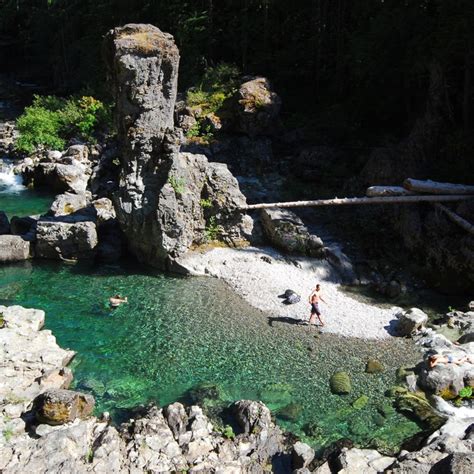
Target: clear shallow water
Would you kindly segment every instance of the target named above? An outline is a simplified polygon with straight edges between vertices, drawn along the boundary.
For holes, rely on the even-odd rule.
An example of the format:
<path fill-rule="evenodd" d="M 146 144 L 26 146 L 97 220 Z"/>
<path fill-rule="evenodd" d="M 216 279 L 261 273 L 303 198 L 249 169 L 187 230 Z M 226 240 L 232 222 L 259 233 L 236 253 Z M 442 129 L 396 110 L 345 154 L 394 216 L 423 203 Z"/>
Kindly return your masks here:
<path fill-rule="evenodd" d="M 207 391 L 218 395 L 219 401 L 210 396 L 201 401 L 209 410 L 241 398 L 261 399 L 271 408 L 280 424 L 318 449 L 342 437 L 351 439 L 362 446 L 376 445 L 386 449 L 396 449 L 403 440 L 420 431 L 417 424 L 394 412 L 384 419 L 379 413 L 381 406 L 390 402 L 383 394 L 395 381 L 395 368 L 416 362 L 419 355 L 408 342 L 400 340 L 370 342 L 319 334 L 313 329 L 269 320 L 267 316 L 249 306 L 219 281 L 205 278 L 178 278 L 144 271 L 131 264 L 97 267 L 82 265 L 70 266 L 57 263 L 28 263 L 0 267 L 0 303 L 39 308 L 46 311 L 46 327 L 52 330 L 61 346 L 79 352 L 72 364 L 76 388 L 94 393 L 97 401 L 97 411 L 110 411 L 118 420 L 125 415 L 124 410 L 153 400 L 162 405 L 181 399 L 189 401 L 191 389 L 207 384 Z M 343 397 L 331 394 L 328 381 L 336 370 L 346 370 L 352 375 L 353 393 Z M 371 375 L 363 372 L 368 357 L 377 357 L 388 368 L 383 375 Z M 113 311 L 107 308 L 108 297 L 116 293 L 129 296 L 129 303 Z M 362 394 L 370 397 L 367 406 L 358 411 L 350 405 Z"/>

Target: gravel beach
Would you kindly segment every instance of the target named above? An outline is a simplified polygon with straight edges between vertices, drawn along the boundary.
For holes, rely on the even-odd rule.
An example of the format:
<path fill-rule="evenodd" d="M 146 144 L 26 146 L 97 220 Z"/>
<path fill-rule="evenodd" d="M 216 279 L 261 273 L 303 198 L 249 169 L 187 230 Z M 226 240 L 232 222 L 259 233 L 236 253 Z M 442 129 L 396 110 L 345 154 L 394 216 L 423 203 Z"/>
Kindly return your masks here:
<path fill-rule="evenodd" d="M 253 306 L 263 311 L 272 319 L 303 324 L 309 320 L 310 307 L 307 298 L 317 282 L 321 284 L 323 297 L 328 304 L 321 303 L 320 306 L 325 324 L 321 331 L 340 335 L 368 339 L 382 339 L 390 337 L 388 330 L 395 319 L 396 308 L 385 309 L 369 305 L 351 298 L 340 290 L 340 277 L 327 261 L 303 257 L 288 257 L 271 248 L 258 248 L 250 247 L 242 249 L 216 248 L 205 251 L 192 251 L 178 261 L 191 275 L 207 275 L 221 279 Z M 301 296 L 301 302 L 286 306 L 280 297 L 287 289 L 291 289 Z M 312 326 L 307 330 L 316 330 Z"/>

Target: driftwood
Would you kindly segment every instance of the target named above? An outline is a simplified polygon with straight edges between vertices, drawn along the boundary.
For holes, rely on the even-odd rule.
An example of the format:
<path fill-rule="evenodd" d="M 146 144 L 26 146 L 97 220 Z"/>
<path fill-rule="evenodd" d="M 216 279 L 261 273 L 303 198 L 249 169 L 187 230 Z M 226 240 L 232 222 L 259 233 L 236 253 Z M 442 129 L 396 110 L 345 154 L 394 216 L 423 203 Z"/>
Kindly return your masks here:
<path fill-rule="evenodd" d="M 399 204 L 408 203 L 431 202 L 452 202 L 466 200 L 474 197 L 467 195 L 416 195 L 414 196 L 373 197 L 338 198 L 306 201 L 300 201 L 273 203 L 264 203 L 242 206 L 238 209 L 243 210 L 277 208 L 306 207 L 327 206 L 348 205 L 371 204 Z"/>
<path fill-rule="evenodd" d="M 368 188 L 367 187 L 366 196 L 370 197 L 387 196 L 402 196 L 413 195 L 414 193 L 400 186 L 372 186 Z"/>
<path fill-rule="evenodd" d="M 446 195 L 451 194 L 455 195 L 468 194 L 474 194 L 474 186 L 468 185 L 436 182 L 429 180 L 423 181 L 409 178 L 404 181 L 403 186 L 407 190 L 419 193 L 424 193 Z"/>
<path fill-rule="evenodd" d="M 457 224 L 469 233 L 474 234 L 474 225 L 467 221 L 467 220 L 460 216 L 450 209 L 443 205 L 438 203 L 434 203 L 435 208 L 445 213 L 451 221 Z"/>

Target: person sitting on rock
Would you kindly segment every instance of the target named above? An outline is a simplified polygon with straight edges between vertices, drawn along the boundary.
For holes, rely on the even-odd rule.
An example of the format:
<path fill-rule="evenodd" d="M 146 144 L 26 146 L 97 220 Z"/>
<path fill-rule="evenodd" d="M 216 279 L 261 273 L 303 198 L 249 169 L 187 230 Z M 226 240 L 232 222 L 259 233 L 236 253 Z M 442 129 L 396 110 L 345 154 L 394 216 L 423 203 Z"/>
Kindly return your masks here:
<path fill-rule="evenodd" d="M 122 297 L 121 295 L 117 294 L 109 298 L 109 301 L 111 308 L 115 308 L 119 306 L 123 303 L 127 303 L 128 302 L 128 298 L 126 297 Z"/>
<path fill-rule="evenodd" d="M 440 364 L 453 364 L 460 365 L 466 362 L 473 363 L 471 356 L 465 356 L 460 358 L 456 358 L 451 355 L 433 354 L 428 359 L 428 364 L 430 369 L 431 369 Z"/>

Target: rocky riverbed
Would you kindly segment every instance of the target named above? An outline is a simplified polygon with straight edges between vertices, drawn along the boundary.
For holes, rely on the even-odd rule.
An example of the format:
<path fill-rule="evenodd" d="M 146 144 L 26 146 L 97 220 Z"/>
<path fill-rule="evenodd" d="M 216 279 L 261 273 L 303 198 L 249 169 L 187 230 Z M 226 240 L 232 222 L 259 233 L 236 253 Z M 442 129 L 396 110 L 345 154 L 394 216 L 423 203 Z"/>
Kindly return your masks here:
<path fill-rule="evenodd" d="M 229 406 L 228 425 L 214 425 L 198 406 L 185 407 L 178 402 L 161 409 L 152 406 L 137 411 L 135 416 L 120 427 L 111 426 L 109 416 L 105 413 L 98 418 L 91 416 L 94 400 L 90 395 L 67 390 L 73 376 L 66 366 L 75 354 L 59 347 L 50 331 L 42 330 L 45 314 L 40 310 L 1 306 L 2 319 L 0 339 L 2 353 L 0 405 L 0 469 L 5 473 L 38 472 L 170 472 L 176 471 L 233 473 L 273 471 L 277 472 L 326 473 L 391 472 L 395 473 L 444 472 L 459 473 L 472 472 L 474 434 L 473 429 L 473 409 L 446 407 L 446 402 L 438 401 L 438 409 L 443 411 L 447 422 L 431 435 L 417 452 L 404 451 L 396 458 L 385 456 L 374 450 L 336 447 L 326 453 L 327 459 L 318 460 L 309 446 L 291 439 L 273 423 L 269 410 L 261 402 L 239 401 Z M 439 347 L 443 340 L 428 331 L 421 331 L 419 342 L 426 347 Z M 467 347 L 459 347 L 457 351 L 465 351 Z"/>

